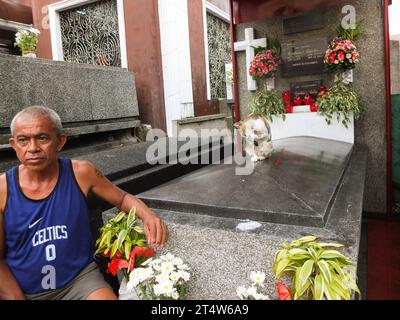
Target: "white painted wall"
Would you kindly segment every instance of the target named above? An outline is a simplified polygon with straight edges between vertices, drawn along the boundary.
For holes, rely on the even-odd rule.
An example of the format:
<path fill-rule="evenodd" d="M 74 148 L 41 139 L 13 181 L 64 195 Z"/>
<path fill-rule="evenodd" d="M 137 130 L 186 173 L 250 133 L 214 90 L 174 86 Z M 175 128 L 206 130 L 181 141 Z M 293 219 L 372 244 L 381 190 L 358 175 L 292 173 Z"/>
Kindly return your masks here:
<path fill-rule="evenodd" d="M 177 120 L 194 115 L 193 108 L 193 99 L 190 52 L 189 37 L 188 12 L 187 1 L 177 0 L 158 0 L 159 18 L 161 44 L 162 64 L 163 69 L 164 89 L 167 129 L 168 136 L 173 136 L 173 130 L 172 121 Z"/>
<path fill-rule="evenodd" d="M 271 128 L 272 140 L 276 140 L 290 137 L 303 136 L 309 136 L 341 141 L 354 144 L 354 118 L 352 114 L 350 122 L 347 129 L 341 123 L 342 117 L 339 123 L 336 119 L 336 114 L 334 114 L 331 125 L 327 124 L 324 117 L 315 112 L 306 112 L 304 113 L 294 113 L 286 114 L 285 122 L 282 117 L 273 116 L 273 122 L 269 121 Z"/>

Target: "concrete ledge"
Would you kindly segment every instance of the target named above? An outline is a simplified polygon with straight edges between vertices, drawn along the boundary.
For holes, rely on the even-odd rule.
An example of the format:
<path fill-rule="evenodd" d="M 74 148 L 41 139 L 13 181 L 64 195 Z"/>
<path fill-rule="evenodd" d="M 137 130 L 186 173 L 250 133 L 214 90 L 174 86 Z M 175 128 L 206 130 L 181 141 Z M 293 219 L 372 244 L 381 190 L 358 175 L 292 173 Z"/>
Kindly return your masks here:
<path fill-rule="evenodd" d="M 209 115 L 196 117 L 186 118 L 178 120 L 173 120 L 177 122 L 176 123 L 181 125 L 182 124 L 197 123 L 207 121 L 225 119 L 227 115 L 223 114 L 216 114 L 214 115 Z"/>

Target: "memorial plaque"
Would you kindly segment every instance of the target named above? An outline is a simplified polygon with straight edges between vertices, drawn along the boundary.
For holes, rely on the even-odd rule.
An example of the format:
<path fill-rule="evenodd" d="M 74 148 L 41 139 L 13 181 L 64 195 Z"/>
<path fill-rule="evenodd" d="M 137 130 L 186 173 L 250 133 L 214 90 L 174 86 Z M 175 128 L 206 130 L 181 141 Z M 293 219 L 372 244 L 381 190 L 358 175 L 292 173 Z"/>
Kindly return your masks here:
<path fill-rule="evenodd" d="M 282 77 L 288 77 L 313 74 L 319 74 L 327 72 L 323 62 L 324 57 L 328 44 L 328 39 L 324 37 L 325 38 L 315 38 L 304 40 L 295 39 L 287 40 L 282 43 L 282 58 L 283 62 L 282 69 Z"/>
<path fill-rule="evenodd" d="M 290 90 L 292 94 L 292 95 L 299 94 L 304 96 L 304 94 L 308 93 L 313 97 L 311 98 L 316 98 L 317 96 L 319 87 L 322 86 L 322 80 L 314 80 L 312 81 L 296 82 L 290 83 Z"/>
<path fill-rule="evenodd" d="M 314 13 L 311 13 L 299 16 L 284 18 L 283 21 L 283 30 L 285 35 L 290 34 L 308 31 L 315 30 L 323 28 L 323 17 L 321 13 L 312 12 Z"/>

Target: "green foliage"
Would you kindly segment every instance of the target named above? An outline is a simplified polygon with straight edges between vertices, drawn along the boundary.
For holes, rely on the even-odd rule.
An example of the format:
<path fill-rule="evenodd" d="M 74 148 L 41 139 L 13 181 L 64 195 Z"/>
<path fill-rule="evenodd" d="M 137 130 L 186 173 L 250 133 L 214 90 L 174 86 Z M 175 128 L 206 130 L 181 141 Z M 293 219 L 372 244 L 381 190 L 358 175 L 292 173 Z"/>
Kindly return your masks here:
<path fill-rule="evenodd" d="M 291 292 L 292 299 L 297 300 L 321 300 L 325 299 L 330 300 L 350 300 L 354 291 L 361 299 L 361 294 L 356 282 L 349 271 L 354 271 L 354 267 L 352 263 L 348 258 L 338 251 L 333 249 L 343 247 L 341 244 L 329 243 L 319 243 L 315 242 L 316 238 L 312 236 L 308 236 L 294 241 L 290 245 L 284 244 L 282 249 L 277 251 L 272 268 L 275 275 L 276 279 L 280 279 L 283 275 L 288 275 L 292 277 Z"/>
<path fill-rule="evenodd" d="M 267 46 L 265 47 L 252 47 L 254 48 L 255 56 L 259 55 L 257 54 L 266 53 L 267 51 L 268 50 L 272 50 L 274 53 L 275 57 L 279 60 L 280 60 L 282 48 L 281 50 L 281 44 L 278 38 L 269 38 L 268 36 L 266 37 L 267 41 Z"/>
<path fill-rule="evenodd" d="M 28 30 L 21 30 L 16 33 L 16 40 L 14 44 L 14 46 L 19 47 L 23 52 L 26 51 L 31 51 L 35 52 L 37 47 L 38 41 L 38 35 L 41 33 L 36 29 L 32 28 Z"/>
<path fill-rule="evenodd" d="M 360 28 L 362 21 L 356 21 L 354 24 L 347 29 L 343 28 L 342 24 L 339 24 L 336 28 L 336 33 L 337 37 L 339 37 L 345 40 L 350 40 L 352 41 L 359 37 L 359 36 L 365 32 Z"/>
<path fill-rule="evenodd" d="M 267 35 L 267 50 L 270 49 L 274 51 L 277 58 L 280 59 L 281 55 L 281 50 L 282 52 L 281 45 L 281 44 L 278 38 L 269 38 Z"/>
<path fill-rule="evenodd" d="M 361 102 L 361 97 L 355 92 L 350 84 L 345 84 L 340 77 L 333 85 L 329 90 L 328 94 L 321 98 L 321 97 L 317 99 L 316 104 L 318 108 L 318 113 L 325 117 L 326 122 L 331 125 L 332 121 L 333 115 L 336 111 L 337 115 L 337 121 L 340 121 L 340 116 L 343 115 L 342 123 L 347 129 L 349 120 L 352 111 L 356 120 L 357 120 L 363 111 L 363 108 Z"/>
<path fill-rule="evenodd" d="M 254 98 L 250 103 L 250 109 L 252 113 L 264 116 L 273 122 L 272 115 L 282 115 L 282 118 L 285 119 L 285 110 L 283 102 L 281 98 L 278 94 L 276 90 L 257 90 Z"/>
<path fill-rule="evenodd" d="M 122 211 L 115 217 L 108 222 L 105 226 L 100 229 L 100 235 L 96 242 L 97 249 L 95 254 L 99 254 L 103 253 L 106 254 L 110 253 L 110 258 L 111 260 L 118 250 L 126 260 L 129 260 L 129 256 L 132 248 L 136 246 L 142 247 L 146 245 L 147 241 L 142 227 L 138 225 L 139 221 L 136 215 L 136 209 L 134 206 L 127 215 L 127 212 Z"/>

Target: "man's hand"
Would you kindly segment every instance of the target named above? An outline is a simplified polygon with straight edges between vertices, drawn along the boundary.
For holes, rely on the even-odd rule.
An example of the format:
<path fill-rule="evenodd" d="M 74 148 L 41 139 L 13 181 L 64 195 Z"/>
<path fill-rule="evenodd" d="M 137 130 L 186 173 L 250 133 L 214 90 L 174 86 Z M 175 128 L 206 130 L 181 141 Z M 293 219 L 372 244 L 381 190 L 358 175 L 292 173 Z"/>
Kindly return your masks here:
<path fill-rule="evenodd" d="M 144 231 L 149 244 L 159 246 L 164 246 L 168 239 L 168 229 L 165 223 L 147 207 L 142 211 L 141 218 L 143 222 L 144 227 Z"/>

